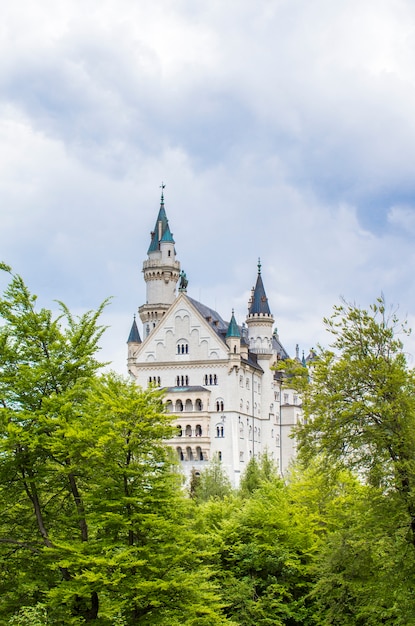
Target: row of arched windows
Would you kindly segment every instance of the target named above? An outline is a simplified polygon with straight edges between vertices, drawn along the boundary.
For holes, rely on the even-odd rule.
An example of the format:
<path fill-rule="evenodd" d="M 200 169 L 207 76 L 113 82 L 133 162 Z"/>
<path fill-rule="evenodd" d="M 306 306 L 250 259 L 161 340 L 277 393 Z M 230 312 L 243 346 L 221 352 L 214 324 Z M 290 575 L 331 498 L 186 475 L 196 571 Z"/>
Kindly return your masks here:
<path fill-rule="evenodd" d="M 182 344 L 177 344 L 177 354 L 188 354 L 189 352 L 189 345 L 186 343 L 180 343 Z"/>
<path fill-rule="evenodd" d="M 204 384 L 207 385 L 217 385 L 218 383 L 216 374 L 205 374 L 205 380 Z"/>
<path fill-rule="evenodd" d="M 159 386 L 161 386 L 161 380 L 160 376 L 156 377 L 157 376 L 150 376 L 149 379 L 149 384 L 156 384 Z"/>
<path fill-rule="evenodd" d="M 176 379 L 176 385 L 177 387 L 181 387 L 188 386 L 189 384 L 189 377 L 188 375 L 182 376 L 184 375 L 180 376 L 177 376 Z"/>
<path fill-rule="evenodd" d="M 202 427 L 200 424 L 196 424 L 194 432 L 194 436 L 199 437 L 203 436 L 202 435 Z M 191 425 L 186 425 L 185 430 L 184 429 L 185 436 L 193 436 L 193 432 L 192 427 Z M 177 425 L 177 436 L 182 437 L 183 435 L 183 429 L 181 425 Z"/>
<path fill-rule="evenodd" d="M 179 446 L 176 450 L 180 461 L 191 461 L 196 460 L 201 461 L 205 460 L 204 457 L 203 452 L 200 446 L 197 446 L 195 450 L 195 455 L 192 449 L 189 445 L 185 450 Z"/>
<path fill-rule="evenodd" d="M 199 412 L 203 410 L 203 404 L 201 399 L 196 399 L 194 405 L 191 399 L 187 399 L 184 404 L 181 399 L 176 400 L 174 404 L 169 398 L 166 403 L 166 407 L 168 412 L 184 412 L 182 411 L 189 412 L 197 411 Z"/>

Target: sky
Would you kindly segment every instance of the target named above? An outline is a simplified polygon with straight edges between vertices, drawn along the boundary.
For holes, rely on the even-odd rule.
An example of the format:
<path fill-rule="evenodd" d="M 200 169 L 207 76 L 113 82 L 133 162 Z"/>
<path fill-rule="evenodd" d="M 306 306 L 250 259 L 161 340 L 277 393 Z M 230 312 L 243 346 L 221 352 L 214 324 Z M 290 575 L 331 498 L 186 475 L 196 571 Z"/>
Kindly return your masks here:
<path fill-rule="evenodd" d="M 134 315 L 146 297 L 142 269 L 160 204 L 160 184 L 165 182 L 165 206 L 179 261 L 189 280 L 188 295 L 215 309 L 228 321 L 234 308 L 238 324 L 245 320 L 250 291 L 256 280 L 258 257 L 269 302 L 282 343 L 290 354 L 329 342 L 322 320 L 342 298 L 366 308 L 383 293 L 388 307 L 415 325 L 415 3 L 411 0 L 41 0 L 16 0 L 3 6 L 0 33 L 0 258 L 22 276 L 41 306 L 56 310 L 56 299 L 64 302 L 75 315 L 98 307 L 105 298 L 113 297 L 101 320 L 107 327 L 99 355 L 121 374 L 126 373 L 127 339 Z M 405 343 L 409 354 L 415 354 L 414 338 Z"/>

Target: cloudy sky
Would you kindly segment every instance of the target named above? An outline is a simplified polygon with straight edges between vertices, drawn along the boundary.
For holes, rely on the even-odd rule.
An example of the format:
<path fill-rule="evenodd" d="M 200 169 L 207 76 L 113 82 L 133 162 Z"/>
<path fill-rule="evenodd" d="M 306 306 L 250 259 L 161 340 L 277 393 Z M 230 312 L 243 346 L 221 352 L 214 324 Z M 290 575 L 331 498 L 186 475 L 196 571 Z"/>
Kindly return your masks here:
<path fill-rule="evenodd" d="M 3 6 L 0 29 L 0 258 L 21 274 L 42 305 L 53 309 L 55 298 L 64 301 L 74 313 L 96 308 L 105 297 L 114 296 L 103 320 L 109 327 L 102 345 L 102 356 L 125 374 L 126 342 L 134 313 L 146 298 L 141 270 L 159 207 L 161 181 L 166 182 L 165 204 L 179 259 L 189 279 L 188 294 L 229 317 L 233 307 L 239 323 L 244 322 L 250 290 L 256 279 L 258 256 L 262 264 L 262 275 L 281 340 L 291 354 L 329 340 L 321 322 L 341 296 L 365 307 L 383 292 L 390 306 L 399 307 L 399 316 L 415 321 L 415 4 L 410 0 L 39 0 L 16 0 Z"/>

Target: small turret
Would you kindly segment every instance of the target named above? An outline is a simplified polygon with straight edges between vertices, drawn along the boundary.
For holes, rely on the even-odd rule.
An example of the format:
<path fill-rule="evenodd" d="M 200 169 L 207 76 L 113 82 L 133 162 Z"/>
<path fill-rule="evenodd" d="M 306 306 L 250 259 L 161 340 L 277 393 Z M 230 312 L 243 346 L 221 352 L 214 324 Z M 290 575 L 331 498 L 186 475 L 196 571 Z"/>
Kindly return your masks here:
<path fill-rule="evenodd" d="M 130 364 L 131 360 L 133 360 L 138 346 L 142 343 L 139 332 L 136 322 L 136 316 L 134 315 L 133 323 L 130 332 L 127 342 L 128 348 L 128 363 Z"/>
<path fill-rule="evenodd" d="M 234 310 L 232 310 L 232 316 L 228 328 L 226 335 L 226 342 L 229 349 L 231 355 L 240 355 L 241 347 L 241 334 L 234 315 Z"/>

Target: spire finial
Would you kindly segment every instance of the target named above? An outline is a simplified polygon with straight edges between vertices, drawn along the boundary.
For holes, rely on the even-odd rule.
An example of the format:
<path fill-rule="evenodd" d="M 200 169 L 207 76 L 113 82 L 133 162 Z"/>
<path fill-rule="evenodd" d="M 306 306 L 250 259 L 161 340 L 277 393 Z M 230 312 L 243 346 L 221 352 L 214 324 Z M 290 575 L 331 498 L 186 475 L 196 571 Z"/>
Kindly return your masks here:
<path fill-rule="evenodd" d="M 261 265 L 260 258 L 258 258 L 258 275 L 262 274 L 261 273 Z"/>
<path fill-rule="evenodd" d="M 160 186 L 161 190 L 162 188 L 161 197 L 161 204 L 164 204 L 164 189 L 166 186 L 163 182 L 163 180 Z"/>

